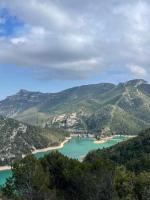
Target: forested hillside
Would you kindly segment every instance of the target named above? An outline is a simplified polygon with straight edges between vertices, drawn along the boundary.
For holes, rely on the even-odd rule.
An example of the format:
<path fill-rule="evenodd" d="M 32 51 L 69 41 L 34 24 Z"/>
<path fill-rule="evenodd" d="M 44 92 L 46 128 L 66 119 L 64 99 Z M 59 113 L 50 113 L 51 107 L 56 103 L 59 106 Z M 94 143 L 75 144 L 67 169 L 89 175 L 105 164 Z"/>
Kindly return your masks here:
<path fill-rule="evenodd" d="M 92 162 L 97 159 L 102 158 L 113 161 L 115 163 L 121 165 L 125 165 L 127 169 L 135 172 L 138 173 L 142 171 L 150 171 L 150 129 L 146 129 L 148 130 L 143 131 L 140 135 L 135 138 L 134 138 L 118 144 L 107 149 L 99 150 L 91 152 L 87 155 L 85 161 L 90 161 Z"/>
<path fill-rule="evenodd" d="M 44 200 L 117 200 L 150 200 L 150 162 L 149 158 L 150 150 L 149 146 L 150 140 L 150 129 L 141 134 L 136 138 L 130 140 L 119 144 L 106 150 L 100 150 L 89 153 L 83 162 L 68 158 L 55 151 L 39 160 L 31 155 L 13 164 L 13 175 L 2 189 L 2 196 L 9 199 Z"/>
<path fill-rule="evenodd" d="M 50 146 L 57 145 L 62 141 L 64 140 L 67 133 L 62 130 L 56 129 L 58 130 L 52 129 L 44 129 L 19 122 L 15 120 L 0 116 L 0 165 L 10 164 L 11 162 L 18 158 L 22 158 L 22 154 L 26 154 L 32 151 L 32 150 L 44 148 Z"/>

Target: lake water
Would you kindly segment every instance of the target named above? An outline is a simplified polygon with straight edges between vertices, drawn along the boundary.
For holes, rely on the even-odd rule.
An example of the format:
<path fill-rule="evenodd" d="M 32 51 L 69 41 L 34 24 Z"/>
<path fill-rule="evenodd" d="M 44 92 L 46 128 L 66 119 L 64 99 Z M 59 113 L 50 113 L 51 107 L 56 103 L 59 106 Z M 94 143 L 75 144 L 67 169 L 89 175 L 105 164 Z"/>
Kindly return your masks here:
<path fill-rule="evenodd" d="M 59 149 L 58 150 L 58 151 L 67 156 L 71 158 L 79 159 L 79 160 L 85 156 L 89 151 L 99 149 L 106 148 L 116 144 L 126 139 L 126 137 L 122 136 L 114 136 L 113 139 L 111 139 L 106 142 L 102 144 L 95 144 L 93 139 L 85 137 L 74 137 L 66 143 L 65 144 L 63 148 Z M 0 171 L 0 185 L 3 185 L 5 182 L 7 178 L 11 176 L 11 170 L 3 170 L 5 171 Z M 42 157 L 46 154 L 50 153 L 50 151 L 46 152 L 43 152 L 37 153 L 34 155 L 38 158 Z"/>

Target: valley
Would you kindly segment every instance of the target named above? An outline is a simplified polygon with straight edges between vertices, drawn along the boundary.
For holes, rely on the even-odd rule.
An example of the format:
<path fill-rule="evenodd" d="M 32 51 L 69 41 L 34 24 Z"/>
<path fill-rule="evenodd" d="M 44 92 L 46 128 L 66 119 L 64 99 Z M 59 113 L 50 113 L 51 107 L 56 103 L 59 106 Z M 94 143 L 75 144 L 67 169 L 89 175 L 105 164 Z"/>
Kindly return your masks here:
<path fill-rule="evenodd" d="M 83 137 L 73 136 L 71 139 L 69 138 L 63 142 L 63 145 L 48 148 L 44 149 L 38 150 L 33 151 L 33 155 L 38 159 L 44 157 L 44 156 L 49 154 L 53 150 L 57 150 L 64 155 L 65 155 L 71 158 L 77 159 L 81 161 L 85 157 L 88 152 L 94 150 L 98 149 L 107 148 L 116 144 L 122 141 L 124 141 L 128 139 L 127 137 L 123 136 L 115 136 L 101 144 L 96 144 L 94 143 L 95 139 L 93 138 Z M 6 178 L 10 177 L 11 173 L 11 167 L 9 166 L 5 166 L 7 167 L 0 167 L 0 185 L 4 184 L 6 180 Z"/>
<path fill-rule="evenodd" d="M 120 173 L 124 173 L 128 178 L 128 173 L 138 173 L 147 170 L 145 173 L 149 174 L 149 136 L 150 118 L 150 85 L 143 80 L 136 80 L 138 79 L 115 85 L 109 83 L 83 86 L 69 89 L 58 93 L 48 93 L 44 94 L 39 92 L 31 92 L 24 90 L 19 91 L 16 95 L 11 96 L 0 102 L 0 167 L 0 185 L 4 187 L 4 194 L 8 195 L 8 187 L 13 191 L 12 185 L 9 186 L 9 180 L 17 180 L 17 177 L 14 178 L 14 173 L 18 173 L 19 168 L 22 166 L 24 170 L 19 172 L 24 174 L 25 178 L 29 171 L 34 169 L 34 164 L 40 166 L 40 162 L 45 162 L 44 166 L 49 162 L 54 159 L 52 163 L 55 172 L 58 166 L 55 162 L 59 163 L 66 159 L 64 166 L 69 162 L 83 166 L 87 169 L 89 166 L 93 167 L 98 166 L 103 172 L 104 168 L 102 162 L 106 166 L 108 171 L 101 174 L 101 178 L 109 175 L 111 180 L 111 170 L 117 170 L 118 174 L 113 177 L 114 185 L 117 177 Z M 123 171 L 118 167 L 122 164 L 129 172 Z M 140 131 L 146 129 L 148 130 L 141 133 Z M 65 168 L 65 172 L 71 168 Z M 90 177 L 94 178 L 93 172 Z M 135 195 L 133 188 L 132 195 Z M 28 169 L 25 167 L 29 163 Z M 81 166 L 82 175 L 84 174 Z M 146 189 L 146 196 L 147 194 L 148 189 Z M 5 188 L 4 184 L 6 184 L 6 192 Z M 94 188 L 98 188 L 95 184 Z M 115 187 L 114 191 L 118 191 Z M 10 165 L 14 166 L 11 169 Z M 44 178 L 46 178 L 43 172 Z"/>
<path fill-rule="evenodd" d="M 26 90 L 21 90 L 15 95 L 8 97 L 0 102 L 0 138 L 1 136 L 0 145 L 0 165 L 2 166 L 7 165 L 14 161 L 31 152 L 58 146 L 68 137 L 73 134 L 86 135 L 90 135 L 100 140 L 100 144 L 103 138 L 118 135 L 137 135 L 140 131 L 150 127 L 150 85 L 145 81 L 140 79 L 137 79 L 116 85 L 109 83 L 103 83 L 92 85 L 86 85 L 68 89 L 58 93 L 52 93 L 30 92 Z"/>

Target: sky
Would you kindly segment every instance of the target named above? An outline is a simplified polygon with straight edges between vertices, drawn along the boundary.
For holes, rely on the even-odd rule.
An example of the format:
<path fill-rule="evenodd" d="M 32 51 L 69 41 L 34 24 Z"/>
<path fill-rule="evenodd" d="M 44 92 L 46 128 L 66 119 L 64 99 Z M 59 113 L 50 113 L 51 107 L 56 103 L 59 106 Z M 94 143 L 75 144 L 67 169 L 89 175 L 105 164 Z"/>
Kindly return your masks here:
<path fill-rule="evenodd" d="M 150 33 L 150 0 L 56 0 L 0 0 L 0 100 L 15 93 L 21 89 L 25 89 L 34 91 L 51 92 L 55 92 L 78 85 L 105 82 L 119 83 L 136 78 L 144 79 L 150 82 Z"/>

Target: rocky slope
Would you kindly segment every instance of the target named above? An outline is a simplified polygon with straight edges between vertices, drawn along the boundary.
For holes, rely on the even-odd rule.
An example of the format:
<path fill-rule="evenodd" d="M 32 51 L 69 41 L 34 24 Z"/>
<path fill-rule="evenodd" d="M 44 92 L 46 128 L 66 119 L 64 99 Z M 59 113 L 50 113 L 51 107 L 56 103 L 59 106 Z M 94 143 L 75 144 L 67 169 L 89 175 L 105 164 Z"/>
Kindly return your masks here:
<path fill-rule="evenodd" d="M 136 134 L 141 130 L 150 127 L 150 86 L 145 80 L 132 80 L 125 83 L 121 83 L 117 85 L 106 83 L 91 85 L 87 85 L 73 88 L 57 93 L 50 93 L 45 94 L 25 91 L 26 90 L 21 90 L 18 94 L 7 98 L 0 102 L 0 114 L 8 116 L 33 125 L 45 126 L 58 128 L 62 127 L 72 132 L 81 132 L 85 133 L 87 132 L 101 134 L 123 133 Z"/>
<path fill-rule="evenodd" d="M 38 92 L 32 92 L 25 90 L 22 89 L 16 94 L 12 96 L 7 97 L 6 99 L 0 102 L 0 114 L 5 115 L 8 117 L 12 117 L 15 116 L 20 113 L 29 108 L 33 106 L 35 106 L 39 104 L 43 101 L 49 96 L 49 94 L 45 94 Z"/>
<path fill-rule="evenodd" d="M 43 129 L 22 123 L 15 120 L 0 116 L 0 165 L 8 164 L 9 163 L 14 160 L 19 158 L 22 157 L 22 154 L 26 154 L 33 150 L 38 149 L 44 148 L 51 145 L 56 145 L 61 141 L 64 139 L 64 134 L 62 131 L 61 133 L 57 131 L 47 129 Z"/>

